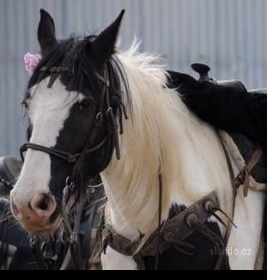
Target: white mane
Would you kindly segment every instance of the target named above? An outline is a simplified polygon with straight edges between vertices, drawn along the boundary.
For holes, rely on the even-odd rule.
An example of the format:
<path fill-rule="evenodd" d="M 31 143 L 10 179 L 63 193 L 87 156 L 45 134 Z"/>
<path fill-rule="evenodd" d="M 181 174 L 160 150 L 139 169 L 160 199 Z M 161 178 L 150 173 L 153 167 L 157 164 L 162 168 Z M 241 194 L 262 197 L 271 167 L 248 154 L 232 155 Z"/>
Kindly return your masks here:
<path fill-rule="evenodd" d="M 124 123 L 124 133 L 120 138 L 121 159 L 119 162 L 114 156 L 109 166 L 102 175 L 109 201 L 107 214 L 107 218 L 116 230 L 129 238 L 137 238 L 140 232 L 148 235 L 156 229 L 158 216 L 158 174 L 160 168 L 163 178 L 163 218 L 167 219 L 170 207 L 174 203 L 189 206 L 212 191 L 217 190 L 223 205 L 223 209 L 230 211 L 232 193 L 230 187 L 225 191 L 225 187 L 229 185 L 229 174 L 223 150 L 214 130 L 194 116 L 185 106 L 176 90 L 167 88 L 166 85 L 168 73 L 157 63 L 159 58 L 137 53 L 137 45 L 135 44 L 128 51 L 118 54 L 118 58 L 122 63 L 128 79 L 132 103 L 133 117 Z"/>

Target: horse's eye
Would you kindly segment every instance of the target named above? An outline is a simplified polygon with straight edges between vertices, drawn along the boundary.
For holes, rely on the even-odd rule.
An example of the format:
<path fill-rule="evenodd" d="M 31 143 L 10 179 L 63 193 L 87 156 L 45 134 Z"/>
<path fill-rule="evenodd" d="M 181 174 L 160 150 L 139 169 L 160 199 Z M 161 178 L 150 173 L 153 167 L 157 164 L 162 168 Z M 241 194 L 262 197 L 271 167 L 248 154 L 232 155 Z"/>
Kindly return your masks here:
<path fill-rule="evenodd" d="M 89 99 L 85 99 L 83 100 L 79 103 L 79 107 L 80 111 L 86 111 L 90 109 L 92 104 L 92 101 Z"/>

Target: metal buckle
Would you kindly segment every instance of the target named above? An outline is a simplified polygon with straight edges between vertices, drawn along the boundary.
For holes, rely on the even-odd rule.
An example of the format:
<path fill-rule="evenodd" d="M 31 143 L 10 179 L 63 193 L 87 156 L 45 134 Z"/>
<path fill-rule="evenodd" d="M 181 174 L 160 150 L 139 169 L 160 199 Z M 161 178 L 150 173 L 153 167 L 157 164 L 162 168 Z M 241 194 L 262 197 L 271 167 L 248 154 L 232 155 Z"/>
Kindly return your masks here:
<path fill-rule="evenodd" d="M 109 116 L 109 115 L 112 116 L 113 114 L 113 108 L 111 107 L 109 107 L 106 112 L 106 115 Z"/>
<path fill-rule="evenodd" d="M 77 155 L 74 155 L 71 154 L 67 155 L 67 162 L 71 164 L 75 163 L 77 160 Z"/>
<path fill-rule="evenodd" d="M 102 112 L 99 111 L 96 116 L 95 119 L 95 124 L 97 127 L 101 126 L 101 125 L 103 122 L 103 116 Z"/>

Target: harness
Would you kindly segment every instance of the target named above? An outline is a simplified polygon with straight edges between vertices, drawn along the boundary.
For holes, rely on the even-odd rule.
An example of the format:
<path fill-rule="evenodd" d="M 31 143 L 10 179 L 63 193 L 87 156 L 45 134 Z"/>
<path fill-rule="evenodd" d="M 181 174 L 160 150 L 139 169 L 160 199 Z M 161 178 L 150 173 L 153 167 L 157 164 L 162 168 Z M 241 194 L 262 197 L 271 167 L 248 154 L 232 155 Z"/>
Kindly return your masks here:
<path fill-rule="evenodd" d="M 139 263 L 145 257 L 152 256 L 156 256 L 169 248 L 174 247 L 179 252 L 183 254 L 188 254 L 188 251 L 191 247 L 191 245 L 183 241 L 190 237 L 196 230 L 205 230 L 215 244 L 219 244 L 219 248 L 223 248 L 223 241 L 217 236 L 205 228 L 203 224 L 213 215 L 214 211 L 219 210 L 219 204 L 217 196 L 215 192 L 213 192 L 206 196 L 174 217 L 165 222 L 155 231 L 151 235 L 139 251 L 139 247 L 142 241 L 141 239 L 133 242 L 118 234 L 111 228 L 106 228 L 103 233 L 103 236 L 105 236 L 104 245 L 108 245 L 115 250 L 124 255 L 129 256 L 134 256 L 135 260 L 138 262 L 138 267 L 143 268 L 143 263 Z"/>
<path fill-rule="evenodd" d="M 219 248 L 220 252 L 225 252 L 218 255 L 214 270 L 220 270 L 226 257 L 226 246 L 231 232 L 232 226 L 236 227 L 231 218 L 220 208 L 220 204 L 217 195 L 215 190 L 174 217 L 166 221 L 162 225 L 160 218 L 158 227 L 151 235 L 141 248 L 142 238 L 136 241 L 132 241 L 119 234 L 111 227 L 106 227 L 101 230 L 100 235 L 103 238 L 98 241 L 103 244 L 96 247 L 100 250 L 95 250 L 95 258 L 101 255 L 102 251 L 105 252 L 108 245 L 117 252 L 127 256 L 133 256 L 140 270 L 145 269 L 143 258 L 152 256 L 156 257 L 155 266 L 155 270 L 158 270 L 158 259 L 160 254 L 166 250 L 172 247 L 180 253 L 188 255 L 188 250 L 192 245 L 184 241 L 196 232 L 200 232 Z M 227 149 L 222 142 L 230 174 L 233 191 L 233 198 L 232 217 L 234 217 L 235 203 L 237 191 L 242 184 L 244 197 L 247 197 L 249 185 L 248 180 L 250 173 L 262 156 L 262 148 L 258 146 L 245 166 L 235 178 L 234 176 L 233 169 Z M 227 228 L 224 238 L 221 238 L 207 227 L 205 223 L 212 215 Z M 162 195 L 162 183 L 159 179 L 160 198 L 159 199 L 159 216 L 161 216 L 162 206 L 161 207 Z M 226 225 L 216 213 L 217 211 L 222 213 L 228 220 L 230 224 Z"/>

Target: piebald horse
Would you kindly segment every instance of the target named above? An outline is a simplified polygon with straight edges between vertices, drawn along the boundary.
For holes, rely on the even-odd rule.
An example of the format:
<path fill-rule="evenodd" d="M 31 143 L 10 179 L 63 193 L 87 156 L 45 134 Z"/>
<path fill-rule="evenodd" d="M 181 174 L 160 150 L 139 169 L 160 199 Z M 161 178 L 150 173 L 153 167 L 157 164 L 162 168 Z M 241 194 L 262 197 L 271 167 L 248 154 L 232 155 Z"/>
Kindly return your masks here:
<path fill-rule="evenodd" d="M 42 59 L 36 68 L 29 82 L 23 104 L 26 108 L 29 120 L 28 135 L 29 143 L 24 146 L 26 153 L 23 167 L 15 187 L 11 194 L 11 207 L 14 216 L 28 232 L 40 234 L 52 234 L 63 221 L 63 201 L 65 182 L 73 182 L 74 187 L 85 186 L 89 179 L 100 173 L 108 200 L 105 209 L 105 228 L 132 242 L 138 241 L 137 253 L 153 233 L 171 217 L 215 191 L 220 207 L 227 216 L 232 218 L 236 226 L 228 232 L 220 221 L 230 228 L 230 221 L 222 214 L 212 215 L 204 224 L 209 228 L 214 228 L 218 235 L 225 236 L 229 232 L 225 252 L 213 247 L 202 247 L 203 241 L 190 241 L 190 248 L 202 246 L 199 251 L 193 251 L 193 257 L 201 264 L 201 269 L 213 269 L 213 262 L 203 267 L 202 260 L 214 258 L 227 252 L 230 269 L 254 269 L 261 237 L 264 202 L 264 194 L 250 190 L 247 198 L 243 197 L 242 191 L 238 191 L 235 198 L 227 159 L 220 138 L 212 127 L 200 120 L 188 110 L 182 101 L 178 89 L 168 86 L 168 74 L 158 62 L 158 58 L 137 52 L 137 44 L 133 44 L 128 51 L 120 51 L 115 48 L 123 13 L 107 28 L 97 36 L 77 37 L 73 36 L 63 40 L 56 40 L 54 21 L 48 13 L 42 10 L 38 31 L 38 39 L 41 47 Z M 125 255 L 106 243 L 101 257 L 103 269 L 138 269 L 134 254 Z M 192 269 L 200 267 L 189 267 L 185 261 L 186 268 Z M 159 268 L 167 268 L 159 263 Z"/>

